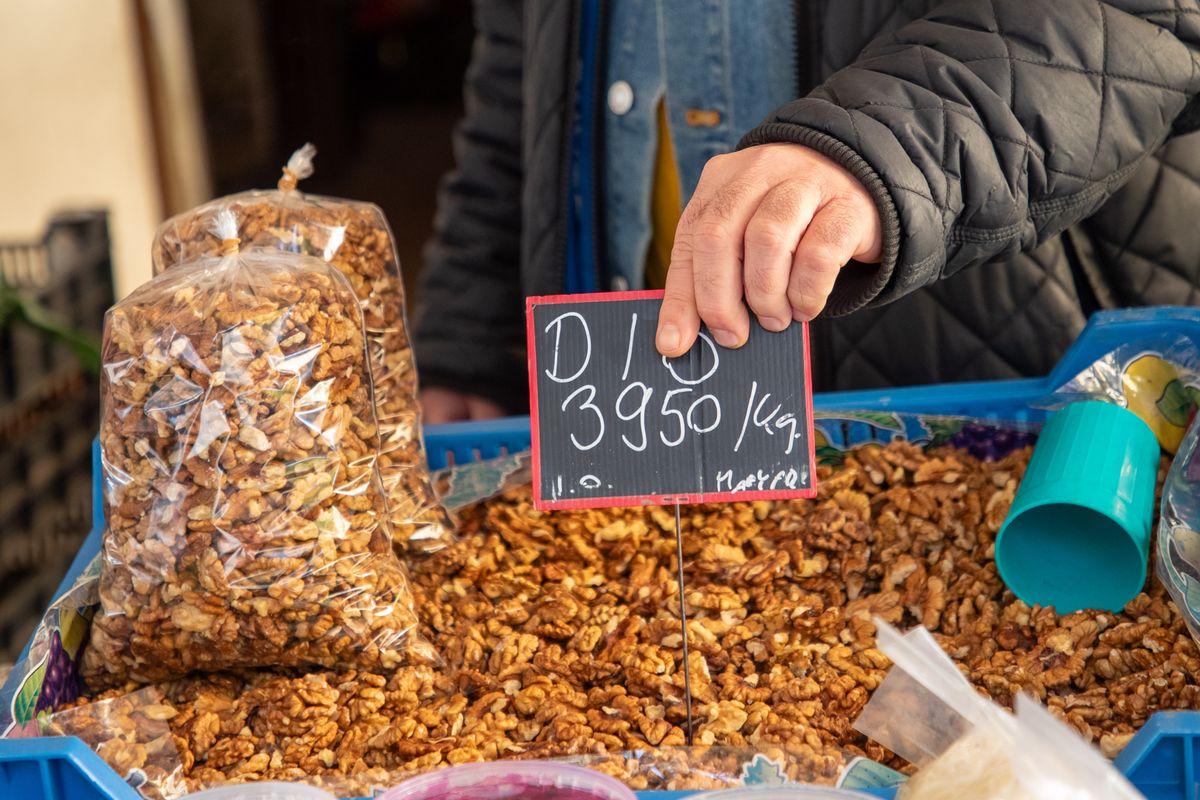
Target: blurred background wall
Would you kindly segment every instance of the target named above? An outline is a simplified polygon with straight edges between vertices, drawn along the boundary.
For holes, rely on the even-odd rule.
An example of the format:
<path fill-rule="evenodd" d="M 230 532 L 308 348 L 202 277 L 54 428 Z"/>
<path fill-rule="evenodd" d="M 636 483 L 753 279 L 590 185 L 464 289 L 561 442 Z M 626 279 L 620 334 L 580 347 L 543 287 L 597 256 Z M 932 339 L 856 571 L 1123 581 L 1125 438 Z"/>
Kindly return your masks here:
<path fill-rule="evenodd" d="M 194 47 L 196 80 L 213 191 L 220 195 L 250 187 L 273 186 L 289 153 L 307 140 L 318 145 L 317 173 L 302 185 L 308 191 L 376 202 L 383 208 L 396 235 L 402 265 L 410 282 L 420 267 L 420 249 L 431 228 L 437 180 L 452 164 L 450 131 L 461 112 L 461 81 L 471 46 L 470 0 L 188 0 L 185 4 Z"/>
<path fill-rule="evenodd" d="M 452 164 L 450 133 L 461 112 L 461 80 L 471 45 L 470 0 L 12 0 L 0 4 L 0 588 L 0 664 L 15 657 L 92 524 L 92 442 L 99 419 L 96 350 L 105 308 L 150 278 L 149 248 L 161 220 L 213 197 L 245 189 L 273 187 L 290 153 L 308 140 L 317 145 L 316 174 L 301 185 L 305 191 L 376 202 L 391 222 L 409 286 L 419 270 L 421 246 L 431 230 L 437 181 Z"/>
<path fill-rule="evenodd" d="M 452 164 L 449 131 L 461 110 L 460 83 L 471 43 L 470 0 L 43 0 L 0 4 L 0 239 L 38 237 L 53 211 L 97 207 L 109 210 L 118 297 L 149 278 L 148 247 L 156 225 L 165 217 L 215 196 L 248 188 L 272 186 L 291 151 L 308 140 L 318 145 L 317 172 L 304 189 L 379 202 L 395 229 L 407 274 L 418 269 L 420 246 L 430 229 L 436 180 Z"/>
<path fill-rule="evenodd" d="M 45 0 L 41 2 L 5 2 L 0 9 L 0 238 L 10 240 L 39 236 L 52 212 L 68 208 L 105 207 L 109 212 L 118 284 L 128 289 L 148 275 L 148 239 L 162 212 L 157 193 L 155 152 L 139 48 L 134 5 L 124 0 Z"/>

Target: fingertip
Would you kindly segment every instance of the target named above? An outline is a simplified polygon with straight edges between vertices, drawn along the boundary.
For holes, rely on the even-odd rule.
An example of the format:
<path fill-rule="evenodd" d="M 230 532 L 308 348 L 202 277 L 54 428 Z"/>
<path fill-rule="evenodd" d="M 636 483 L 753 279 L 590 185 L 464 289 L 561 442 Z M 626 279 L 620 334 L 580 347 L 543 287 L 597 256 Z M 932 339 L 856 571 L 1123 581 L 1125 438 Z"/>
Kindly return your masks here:
<path fill-rule="evenodd" d="M 679 347 L 682 339 L 682 335 L 677 325 L 670 322 L 662 322 L 659 327 L 656 338 L 657 349 L 664 355 L 672 356 L 679 351 Z"/>
<path fill-rule="evenodd" d="M 675 286 L 668 286 L 661 306 L 655 339 L 656 348 L 662 355 L 673 358 L 684 354 L 690 349 L 696 338 L 700 324 L 691 295 L 691 281 L 684 283 L 677 282 Z"/>
<path fill-rule="evenodd" d="M 722 329 L 709 329 L 716 343 L 727 349 L 737 349 L 743 346 L 748 339 L 748 333 L 739 333 Z"/>
<path fill-rule="evenodd" d="M 761 327 L 771 332 L 783 332 L 791 323 L 793 319 L 785 317 L 763 316 L 756 316 Z"/>
<path fill-rule="evenodd" d="M 699 323 L 689 328 L 686 323 L 682 326 L 676 326 L 670 322 L 663 327 L 676 327 L 678 336 L 673 347 L 668 347 L 661 338 L 656 337 L 656 347 L 660 354 L 668 358 L 678 358 L 687 354 L 695 344 L 699 335 Z"/>
<path fill-rule="evenodd" d="M 807 303 L 793 309 L 793 321 L 801 323 L 811 323 L 820 314 L 824 307 L 823 305 L 819 307 L 814 308 Z"/>

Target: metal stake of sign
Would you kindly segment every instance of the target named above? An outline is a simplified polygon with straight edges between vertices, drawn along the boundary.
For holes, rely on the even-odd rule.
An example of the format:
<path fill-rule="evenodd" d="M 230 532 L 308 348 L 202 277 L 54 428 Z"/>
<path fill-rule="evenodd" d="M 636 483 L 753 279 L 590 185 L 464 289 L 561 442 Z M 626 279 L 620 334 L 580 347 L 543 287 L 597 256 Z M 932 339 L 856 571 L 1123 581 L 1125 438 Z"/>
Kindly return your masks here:
<path fill-rule="evenodd" d="M 687 723 L 687 740 L 690 747 L 693 743 L 693 729 L 692 696 L 690 676 L 689 649 L 687 619 L 685 605 L 685 592 L 680 504 L 677 500 L 675 504 L 675 525 L 677 557 L 679 613 L 681 623 L 682 645 L 684 668 L 684 682 Z"/>

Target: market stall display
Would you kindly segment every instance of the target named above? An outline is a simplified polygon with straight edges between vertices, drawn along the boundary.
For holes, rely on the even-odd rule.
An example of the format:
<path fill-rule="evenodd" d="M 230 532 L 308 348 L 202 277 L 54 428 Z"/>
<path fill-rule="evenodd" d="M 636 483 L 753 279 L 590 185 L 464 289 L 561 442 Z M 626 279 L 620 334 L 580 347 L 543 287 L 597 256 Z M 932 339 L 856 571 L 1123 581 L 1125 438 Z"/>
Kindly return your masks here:
<path fill-rule="evenodd" d="M 429 636 L 446 657 L 445 668 L 405 667 L 388 676 L 360 671 L 199 676 L 163 686 L 189 779 L 202 783 L 265 778 L 319 780 L 349 797 L 415 770 L 482 759 L 647 751 L 675 769 L 637 770 L 622 755 L 590 756 L 586 765 L 624 777 L 633 788 L 722 787 L 740 773 L 748 753 L 763 753 L 785 765 L 789 780 L 830 782 L 856 753 L 903 767 L 851 728 L 890 663 L 876 646 L 873 615 L 895 623 L 924 623 L 975 684 L 1006 705 L 1022 690 L 1032 693 L 1111 757 L 1154 710 L 1195 707 L 1200 692 L 1200 654 L 1163 590 L 1153 583 L 1122 612 L 1061 615 L 1013 601 L 996 574 L 990 550 L 1028 459 L 1028 447 L 986 463 L 958 449 L 896 444 L 855 449 L 837 468 L 822 467 L 817 501 L 700 506 L 684 510 L 698 749 L 684 748 L 679 627 L 673 613 L 673 508 L 535 513 L 526 487 L 463 512 L 462 541 L 429 560 L 414 576 L 414 589 Z"/>
<path fill-rule="evenodd" d="M 316 148 L 307 144 L 291 157 L 275 190 L 249 191 L 217 199 L 165 221 L 158 231 L 152 249 L 155 274 L 218 253 L 222 242 L 213 232 L 213 221 L 222 210 L 233 210 L 238 216 L 243 250 L 260 249 L 306 254 L 326 261 L 348 279 L 363 315 L 381 444 L 378 461 L 396 544 L 402 552 L 431 552 L 453 540 L 453 525 L 428 480 L 417 397 L 417 374 L 407 330 L 404 284 L 391 230 L 381 210 L 375 204 L 304 194 L 297 189 L 297 182 L 312 174 Z"/>
<path fill-rule="evenodd" d="M 321 665 L 390 670 L 421 643 L 407 577 L 393 550 L 376 460 L 378 437 L 359 305 L 343 276 L 318 258 L 275 251 L 241 252 L 234 214 L 226 210 L 218 218 L 222 255 L 196 259 L 152 280 L 112 308 L 106 318 L 103 354 L 101 441 L 107 527 L 99 592 L 100 606 L 80 670 L 91 687 L 168 679 L 196 670 Z"/>
<path fill-rule="evenodd" d="M 396 669 L 261 669 L 206 673 L 153 684 L 155 714 L 168 724 L 179 770 L 190 786 L 273 779 L 313 782 L 344 797 L 394 785 L 416 773 L 477 759 L 561 759 L 621 778 L 632 788 L 722 788 L 753 778 L 759 783 L 790 779 L 830 782 L 861 755 L 909 771 L 912 767 L 851 730 L 853 719 L 883 679 L 889 663 L 876 643 L 873 615 L 905 625 L 925 624 L 972 683 L 1006 706 L 1024 689 L 1112 756 L 1156 710 L 1195 707 L 1200 683 L 1200 655 L 1175 606 L 1156 581 L 1119 612 L 1056 613 L 1015 602 L 997 576 L 991 546 L 1029 460 L 1030 427 L 866 411 L 818 420 L 819 494 L 815 500 L 687 507 L 682 515 L 698 747 L 682 747 L 681 645 L 674 600 L 674 509 L 648 508 L 538 513 L 525 485 L 491 496 L 483 491 L 462 513 L 461 542 L 419 562 L 412 589 L 423 632 L 447 654 L 444 665 L 406 664 Z M 30 656 L 53 656 L 62 680 L 70 680 L 98 581 L 86 569 L 39 629 Z M 49 720 L 93 717 L 108 702 L 130 703 L 127 686 L 52 705 Z M 16 699 L 32 708 L 41 705 L 39 672 L 23 662 L 16 672 Z M 466 487 L 488 481 L 449 481 L 460 497 Z M 108 756 L 129 758 L 117 741 Z"/>

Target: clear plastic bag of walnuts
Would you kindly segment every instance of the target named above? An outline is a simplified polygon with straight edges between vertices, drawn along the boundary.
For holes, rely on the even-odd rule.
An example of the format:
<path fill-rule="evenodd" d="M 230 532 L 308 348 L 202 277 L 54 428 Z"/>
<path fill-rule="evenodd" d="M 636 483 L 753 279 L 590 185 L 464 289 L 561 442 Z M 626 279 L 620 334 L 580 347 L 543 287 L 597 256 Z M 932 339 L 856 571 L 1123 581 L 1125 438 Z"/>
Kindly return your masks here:
<path fill-rule="evenodd" d="M 304 194 L 296 189 L 298 181 L 312 174 L 315 148 L 309 143 L 292 155 L 275 190 L 253 190 L 222 198 L 174 217 L 159 227 L 152 250 L 155 275 L 177 265 L 217 253 L 221 243 L 212 230 L 212 222 L 221 209 L 232 209 L 238 216 L 243 249 L 264 248 L 307 254 L 323 259 L 338 269 L 349 281 L 359 301 L 365 323 L 381 438 L 379 465 L 397 547 L 403 554 L 424 554 L 438 550 L 453 541 L 454 524 L 440 503 L 428 477 L 417 396 L 416 369 L 406 326 L 405 289 L 391 231 L 381 210 L 374 204 Z"/>
<path fill-rule="evenodd" d="M 419 632 L 407 573 L 394 550 L 377 463 L 379 440 L 360 306 L 346 278 L 319 258 L 275 251 L 240 252 L 233 213 L 218 214 L 222 253 L 184 264 L 151 280 L 108 311 L 104 332 L 100 439 L 106 516 L 98 611 L 80 671 L 92 688 L 168 679 L 195 670 L 317 665 L 387 671 L 411 655 L 432 658 Z"/>

